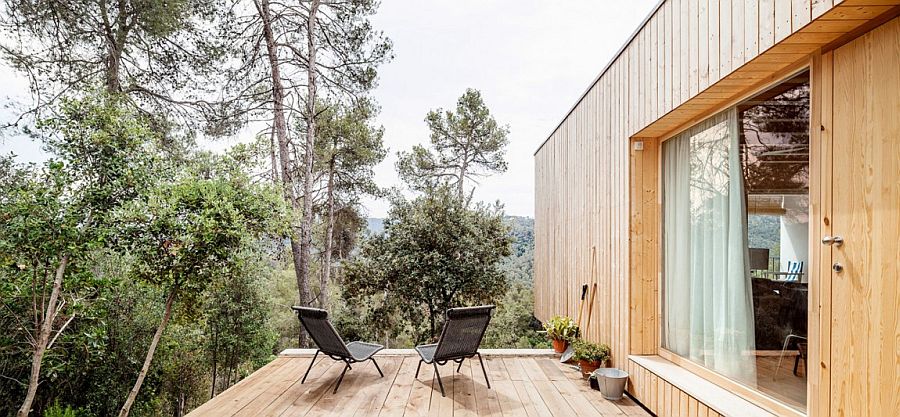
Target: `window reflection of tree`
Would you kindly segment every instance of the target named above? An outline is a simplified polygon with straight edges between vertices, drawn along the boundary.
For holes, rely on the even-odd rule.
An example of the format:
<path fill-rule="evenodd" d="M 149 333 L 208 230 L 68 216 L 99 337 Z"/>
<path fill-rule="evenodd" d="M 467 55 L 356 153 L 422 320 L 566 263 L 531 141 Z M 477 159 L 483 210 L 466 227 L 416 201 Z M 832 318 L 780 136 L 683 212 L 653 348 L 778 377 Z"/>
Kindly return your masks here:
<path fill-rule="evenodd" d="M 738 107 L 741 124 L 741 161 L 748 192 L 754 194 L 798 194 L 808 192 L 809 172 L 809 128 L 810 104 L 808 74 L 804 73 L 744 103 Z"/>
<path fill-rule="evenodd" d="M 711 210 L 716 210 L 716 205 L 726 201 L 729 190 L 729 146 L 727 122 L 724 120 L 710 127 L 691 134 L 690 139 L 690 194 L 691 216 L 694 222 L 703 220 L 708 223 L 714 216 L 709 215 Z M 706 226 L 717 226 L 712 223 Z"/>

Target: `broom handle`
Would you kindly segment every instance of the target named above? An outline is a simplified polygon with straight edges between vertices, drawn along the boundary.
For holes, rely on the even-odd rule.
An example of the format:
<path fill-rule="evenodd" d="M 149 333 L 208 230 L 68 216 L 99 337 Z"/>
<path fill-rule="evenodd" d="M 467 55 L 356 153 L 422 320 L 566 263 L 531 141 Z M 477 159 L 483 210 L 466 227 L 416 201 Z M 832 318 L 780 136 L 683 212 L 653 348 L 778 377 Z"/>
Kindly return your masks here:
<path fill-rule="evenodd" d="M 583 284 L 581 292 L 579 308 L 577 321 L 577 325 L 580 333 L 580 330 L 582 315 L 584 308 L 584 303 L 586 296 L 588 288 L 588 284 Z"/>
<path fill-rule="evenodd" d="M 590 280 L 592 281 L 591 294 L 589 302 L 587 306 L 588 311 L 586 323 L 584 328 L 588 328 L 590 324 L 592 313 L 594 300 L 596 293 L 597 286 L 596 279 L 596 246 L 592 246 L 591 255 L 591 271 Z"/>

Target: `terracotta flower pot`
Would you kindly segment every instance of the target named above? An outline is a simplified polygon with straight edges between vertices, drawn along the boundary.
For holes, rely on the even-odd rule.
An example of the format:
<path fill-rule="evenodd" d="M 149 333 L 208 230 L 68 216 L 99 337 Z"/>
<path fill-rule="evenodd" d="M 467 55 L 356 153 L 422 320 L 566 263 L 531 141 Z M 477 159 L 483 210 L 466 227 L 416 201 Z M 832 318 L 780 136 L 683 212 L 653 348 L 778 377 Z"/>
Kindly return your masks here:
<path fill-rule="evenodd" d="M 583 375 L 589 375 L 603 364 L 599 361 L 593 361 L 579 360 L 579 364 L 581 371 Z"/>
<path fill-rule="evenodd" d="M 563 339 L 555 339 L 551 340 L 554 351 L 557 353 L 563 353 L 566 349 L 568 345 L 567 341 Z"/>

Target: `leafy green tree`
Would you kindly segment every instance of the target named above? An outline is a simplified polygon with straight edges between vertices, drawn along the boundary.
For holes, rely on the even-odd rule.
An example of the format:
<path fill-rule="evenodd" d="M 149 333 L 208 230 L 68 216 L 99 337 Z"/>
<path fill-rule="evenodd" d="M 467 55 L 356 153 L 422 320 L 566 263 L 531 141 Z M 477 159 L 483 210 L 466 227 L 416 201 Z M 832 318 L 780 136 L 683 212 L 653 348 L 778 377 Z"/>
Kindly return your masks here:
<path fill-rule="evenodd" d="M 188 175 L 171 182 L 156 186 L 143 198 L 135 200 L 120 211 L 123 239 L 136 262 L 133 272 L 136 279 L 162 288 L 166 293 L 164 313 L 150 344 L 136 381 L 119 413 L 119 417 L 127 417 L 150 367 L 158 344 L 171 317 L 176 298 L 180 299 L 181 308 L 191 310 L 198 307 L 198 298 L 218 274 L 241 267 L 239 258 L 233 253 L 268 233 L 278 231 L 285 214 L 278 196 L 269 189 L 251 184 L 247 176 L 223 177 L 204 179 Z"/>
<path fill-rule="evenodd" d="M 446 309 L 463 305 L 493 302 L 506 291 L 507 284 L 498 264 L 501 258 L 509 254 L 511 241 L 499 205 L 491 206 L 480 204 L 470 209 L 456 197 L 451 189 L 445 186 L 433 189 L 412 201 L 395 201 L 385 221 L 385 233 L 372 237 L 362 245 L 360 256 L 347 263 L 344 281 L 344 295 L 350 305 L 355 304 L 355 300 L 366 299 L 366 310 L 359 313 L 370 318 L 374 327 L 392 329 L 393 337 L 406 326 L 412 327 L 417 342 L 436 337 Z M 390 320 L 396 317 L 401 318 L 395 323 L 376 322 L 378 320 Z"/>
<path fill-rule="evenodd" d="M 269 314 L 264 276 L 272 272 L 264 264 L 260 251 L 246 248 L 233 255 L 239 259 L 241 268 L 227 271 L 216 279 L 207 291 L 209 295 L 203 298 L 209 301 L 205 308 L 205 330 L 206 337 L 204 351 L 211 371 L 210 394 L 208 398 L 215 396 L 217 392 L 238 381 L 244 366 L 250 365 L 250 370 L 262 365 L 272 356 L 276 336 L 269 323 Z"/>
<path fill-rule="evenodd" d="M 414 146 L 411 152 L 400 152 L 397 166 L 400 176 L 415 189 L 424 190 L 439 184 L 447 184 L 455 188 L 459 199 L 463 200 L 471 190 L 466 190 L 465 183 L 468 179 L 477 183 L 477 178 L 506 171 L 507 165 L 504 159 L 509 130 L 507 126 L 500 126 L 493 117 L 484 102 L 479 91 L 470 88 L 459 98 L 455 112 L 440 109 L 429 111 L 425 120 L 431 132 L 430 137 L 432 151 L 420 145 Z"/>
<path fill-rule="evenodd" d="M 95 250 L 104 246 L 110 236 L 110 214 L 147 184 L 153 160 L 147 158 L 147 148 L 153 146 L 155 137 L 143 119 L 124 107 L 117 99 L 101 94 L 63 101 L 58 117 L 42 121 L 36 134 L 41 135 L 47 150 L 54 157 L 41 166 L 21 166 L 8 161 L 1 164 L 7 172 L 0 191 L 0 215 L 5 229 L 0 238 L 0 270 L 12 302 L 33 297 L 34 303 L 24 303 L 28 308 L 17 319 L 32 352 L 31 369 L 24 400 L 17 414 L 23 417 L 30 411 L 38 386 L 44 354 L 74 318 L 72 307 L 79 304 L 78 288 L 93 286 L 88 256 Z"/>

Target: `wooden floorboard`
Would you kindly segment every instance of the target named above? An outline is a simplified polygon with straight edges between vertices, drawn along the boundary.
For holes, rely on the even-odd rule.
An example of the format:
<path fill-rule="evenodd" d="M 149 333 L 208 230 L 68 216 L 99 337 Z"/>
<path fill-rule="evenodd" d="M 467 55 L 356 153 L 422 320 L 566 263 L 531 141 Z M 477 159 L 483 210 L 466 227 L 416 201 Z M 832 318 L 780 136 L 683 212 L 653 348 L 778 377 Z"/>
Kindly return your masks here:
<path fill-rule="evenodd" d="M 489 389 L 477 357 L 464 362 L 458 373 L 456 364 L 452 362 L 438 367 L 447 396 L 441 396 L 433 365 L 423 364 L 417 378 L 418 356 L 393 354 L 375 356 L 385 376 L 381 378 L 372 362 L 356 363 L 347 373 L 337 392 L 332 392 L 344 365 L 321 356 L 317 359 L 305 384 L 301 380 L 312 359 L 307 356 L 282 356 L 190 413 L 189 417 L 222 416 L 319 417 L 346 416 L 425 417 L 429 416 L 478 417 L 554 417 L 573 416 L 596 417 L 627 416 L 650 416 L 646 411 L 629 398 L 614 402 L 603 399 L 599 392 L 591 389 L 578 371 L 553 358 L 536 356 L 484 356 L 484 363 L 491 385 Z"/>

